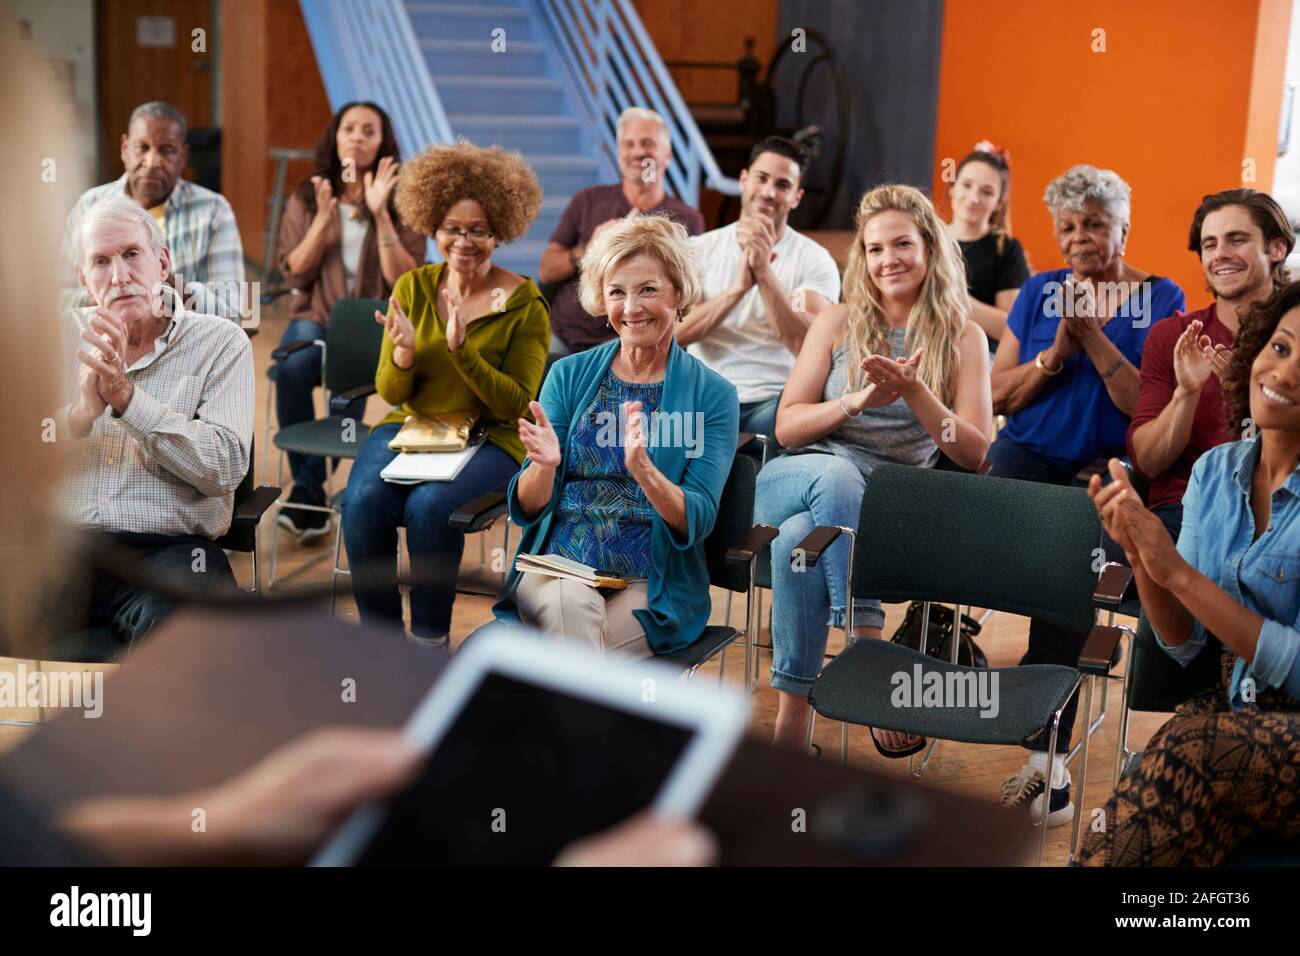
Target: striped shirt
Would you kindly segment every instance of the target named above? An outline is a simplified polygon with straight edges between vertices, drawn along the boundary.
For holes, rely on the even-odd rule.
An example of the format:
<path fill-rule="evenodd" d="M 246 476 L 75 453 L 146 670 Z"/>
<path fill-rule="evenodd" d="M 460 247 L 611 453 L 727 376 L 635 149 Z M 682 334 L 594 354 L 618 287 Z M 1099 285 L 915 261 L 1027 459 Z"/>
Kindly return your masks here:
<path fill-rule="evenodd" d="M 171 271 L 184 282 L 186 307 L 196 313 L 217 315 L 239 320 L 242 310 L 247 313 L 252 305 L 244 303 L 245 266 L 242 245 L 235 218 L 229 203 L 222 195 L 183 179 L 178 182 L 164 203 L 163 233 L 171 258 Z M 86 211 L 97 202 L 110 197 L 131 197 L 127 189 L 128 177 L 125 173 L 120 179 L 86 190 L 69 215 L 64 233 L 64 250 L 70 266 L 76 265 L 76 229 Z M 82 308 L 94 304 L 78 283 L 73 272 L 64 302 L 66 308 Z"/>
<path fill-rule="evenodd" d="M 254 378 L 252 348 L 240 327 L 220 317 L 178 311 L 152 351 L 127 368 L 127 376 L 135 390 L 123 416 L 106 407 L 88 435 L 78 441 L 70 476 L 57 491 L 62 515 L 79 526 L 101 530 L 217 538 L 227 533 L 232 516 L 234 492 L 249 469 L 254 410 Z M 67 406 L 56 419 L 56 434 L 68 434 Z M 72 313 L 85 328 L 93 309 Z"/>

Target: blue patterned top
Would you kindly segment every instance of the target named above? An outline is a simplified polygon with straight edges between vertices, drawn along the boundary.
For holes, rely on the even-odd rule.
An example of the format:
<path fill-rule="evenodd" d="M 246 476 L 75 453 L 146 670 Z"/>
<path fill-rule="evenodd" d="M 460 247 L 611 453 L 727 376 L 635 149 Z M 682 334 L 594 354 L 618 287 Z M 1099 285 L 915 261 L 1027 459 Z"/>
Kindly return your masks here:
<path fill-rule="evenodd" d="M 625 470 L 623 440 L 626 422 L 622 421 L 621 408 L 624 402 L 641 401 L 647 418 L 660 407 L 664 382 L 643 384 L 623 382 L 610 369 L 602 379 L 593 402 L 570 431 L 566 451 L 566 472 L 546 552 L 554 553 L 591 566 L 604 573 L 630 578 L 648 578 L 651 566 L 651 534 L 654 512 L 640 486 Z M 647 439 L 654 433 L 646 424 Z"/>

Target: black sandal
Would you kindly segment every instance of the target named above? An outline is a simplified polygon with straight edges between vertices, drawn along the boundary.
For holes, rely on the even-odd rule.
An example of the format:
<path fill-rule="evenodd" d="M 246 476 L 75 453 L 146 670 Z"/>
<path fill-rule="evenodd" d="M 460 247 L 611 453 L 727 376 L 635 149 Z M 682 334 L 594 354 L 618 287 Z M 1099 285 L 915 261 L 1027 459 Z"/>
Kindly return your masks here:
<path fill-rule="evenodd" d="M 875 728 L 869 728 L 871 740 L 880 754 L 889 759 L 900 759 L 910 757 L 924 750 L 928 745 L 928 741 L 924 736 L 919 737 L 918 743 L 906 749 L 896 750 L 884 747 L 875 736 L 874 732 Z"/>

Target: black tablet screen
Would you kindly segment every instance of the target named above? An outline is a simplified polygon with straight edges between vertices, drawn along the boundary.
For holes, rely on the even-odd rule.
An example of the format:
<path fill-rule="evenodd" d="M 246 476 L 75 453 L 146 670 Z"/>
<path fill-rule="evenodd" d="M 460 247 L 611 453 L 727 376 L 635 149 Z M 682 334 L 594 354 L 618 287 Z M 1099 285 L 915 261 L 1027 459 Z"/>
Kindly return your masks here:
<path fill-rule="evenodd" d="M 489 672 L 430 757 L 415 785 L 391 801 L 381 830 L 356 862 L 360 865 L 547 865 L 575 839 L 604 830 L 648 806 L 691 739 L 691 730 Z"/>

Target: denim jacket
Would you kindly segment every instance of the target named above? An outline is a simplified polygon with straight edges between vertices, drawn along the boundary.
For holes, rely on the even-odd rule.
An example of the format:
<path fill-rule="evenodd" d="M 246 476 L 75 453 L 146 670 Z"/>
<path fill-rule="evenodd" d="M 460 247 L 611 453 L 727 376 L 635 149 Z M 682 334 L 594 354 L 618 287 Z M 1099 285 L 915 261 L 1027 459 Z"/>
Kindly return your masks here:
<path fill-rule="evenodd" d="M 1264 617 L 1252 664 L 1237 658 L 1228 695 L 1235 711 L 1245 707 L 1240 687 L 1243 677 L 1250 676 L 1258 686 L 1268 685 L 1300 700 L 1300 468 L 1272 496 L 1269 527 L 1255 540 L 1250 499 L 1253 475 L 1261 454 L 1259 439 L 1227 443 L 1211 449 L 1195 463 L 1183 501 L 1184 517 L 1177 548 L 1182 556 L 1243 606 Z M 1169 646 L 1156 635 L 1161 647 L 1172 657 L 1186 666 L 1203 648 L 1209 636 L 1203 624 L 1196 620 L 1189 639 L 1181 645 Z"/>

